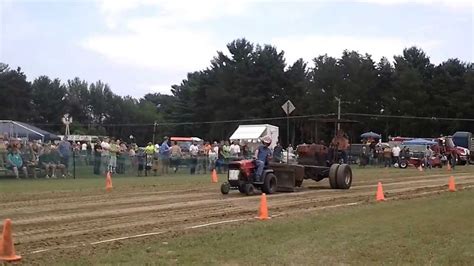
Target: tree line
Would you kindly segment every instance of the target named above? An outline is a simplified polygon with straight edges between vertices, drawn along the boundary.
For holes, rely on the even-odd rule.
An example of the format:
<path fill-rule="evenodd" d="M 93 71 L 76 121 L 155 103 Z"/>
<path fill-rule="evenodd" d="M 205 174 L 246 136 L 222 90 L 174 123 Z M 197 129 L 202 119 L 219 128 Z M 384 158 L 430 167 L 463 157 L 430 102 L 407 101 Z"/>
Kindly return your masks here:
<path fill-rule="evenodd" d="M 289 99 L 297 106 L 293 116 L 305 116 L 291 121 L 291 137 L 293 142 L 314 141 L 315 120 L 307 116 L 333 114 L 337 112 L 336 97 L 341 99 L 342 116 L 359 122 L 351 125 L 345 125 L 355 136 L 367 130 L 376 131 L 385 135 L 424 136 L 437 136 L 441 134 L 451 134 L 457 130 L 474 131 L 474 123 L 462 119 L 471 119 L 474 112 L 474 63 L 451 58 L 435 66 L 421 48 L 413 47 L 404 49 L 401 55 L 394 56 L 393 63 L 385 57 L 376 62 L 371 55 L 348 50 L 344 51 L 340 58 L 324 55 L 317 56 L 309 63 L 301 59 L 287 65 L 284 52 L 271 45 L 258 45 L 243 39 L 237 39 L 227 45 L 227 51 L 218 51 L 206 69 L 190 73 L 180 84 L 171 86 L 171 96 L 152 92 L 139 99 L 128 96 L 124 97 L 116 95 L 109 86 L 101 81 L 92 83 L 76 78 L 64 82 L 41 75 L 30 83 L 20 68 L 12 69 L 7 64 L 0 64 L 0 118 L 29 122 L 54 132 L 62 131 L 60 120 L 64 113 L 72 114 L 74 121 L 71 129 L 73 133 L 109 135 L 127 139 L 129 135 L 134 135 L 140 143 L 151 139 L 155 127 L 157 138 L 166 135 L 198 136 L 207 139 L 226 139 L 239 124 L 236 120 L 248 119 L 258 123 L 269 123 L 279 126 L 282 140 L 286 140 L 286 119 L 268 121 L 258 119 L 285 116 L 280 106 Z M 321 132 L 318 138 L 328 138 L 334 129 L 332 125 L 322 123 L 318 127 Z M 410 116 L 429 117 L 433 119 L 406 119 Z M 438 120 L 443 117 L 456 118 L 452 120 Z M 210 121 L 228 121 L 224 123 L 206 123 Z M 372 114 L 375 116 L 363 116 L 359 114 Z"/>

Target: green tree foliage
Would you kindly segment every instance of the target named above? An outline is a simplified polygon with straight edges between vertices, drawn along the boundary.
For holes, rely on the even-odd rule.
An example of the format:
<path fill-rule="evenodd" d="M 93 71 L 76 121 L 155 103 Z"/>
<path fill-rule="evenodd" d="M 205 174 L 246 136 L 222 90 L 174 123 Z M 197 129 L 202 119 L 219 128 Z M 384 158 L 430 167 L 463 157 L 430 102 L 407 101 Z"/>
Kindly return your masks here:
<path fill-rule="evenodd" d="M 31 84 L 26 79 L 26 77 L 19 66 L 16 70 L 11 70 L 7 64 L 0 63 L 0 97 L 1 101 L 0 108 L 0 118 L 4 119 L 28 121 L 31 119 L 32 101 L 32 93 Z"/>
<path fill-rule="evenodd" d="M 474 64 L 451 58 L 438 65 L 432 64 L 429 58 L 421 48 L 413 47 L 405 49 L 391 61 L 385 57 L 376 63 L 370 55 L 347 50 L 338 58 L 325 55 L 316 56 L 309 64 L 302 59 L 287 64 L 284 52 L 271 45 L 254 44 L 245 39 L 237 39 L 228 44 L 226 51 L 218 51 L 208 68 L 189 73 L 181 83 L 170 86 L 172 95 L 148 94 L 139 99 L 117 96 L 108 85 L 100 81 L 92 83 L 76 78 L 62 84 L 60 80 L 43 76 L 36 78 L 30 85 L 20 68 L 12 70 L 5 64 L 0 64 L 0 93 L 3 103 L 0 107 L 0 118 L 53 125 L 45 129 L 61 131 L 60 117 L 68 111 L 74 118 L 73 130 L 94 134 L 106 134 L 126 139 L 132 135 L 141 143 L 151 140 L 156 122 L 156 140 L 165 135 L 197 136 L 214 140 L 227 139 L 239 123 L 230 121 L 245 119 L 253 120 L 245 123 L 271 123 L 282 128 L 286 128 L 286 120 L 265 120 L 260 118 L 285 116 L 280 106 L 287 100 L 291 100 L 297 108 L 293 115 L 312 115 L 337 113 L 336 97 L 342 99 L 341 107 L 343 113 L 383 115 L 434 117 L 429 120 L 351 116 L 345 116 L 361 121 L 351 130 L 355 135 L 367 130 L 377 131 L 386 135 L 425 136 L 436 136 L 440 134 L 450 134 L 457 130 L 474 131 L 474 123 L 466 121 L 440 121 L 438 117 L 472 118 L 474 107 L 472 100 L 474 93 Z M 319 136 L 314 135 L 314 122 L 306 118 L 291 120 L 291 135 L 293 142 L 308 141 L 314 138 L 327 138 L 333 133 L 334 125 L 322 125 Z M 280 130 L 281 139 L 286 141 L 286 130 Z M 225 123 L 205 123 L 209 121 L 229 121 Z"/>
<path fill-rule="evenodd" d="M 61 116 L 57 114 L 65 114 L 66 107 L 63 103 L 66 99 L 66 95 L 67 91 L 66 87 L 61 83 L 59 79 L 52 80 L 46 76 L 41 76 L 34 80 L 31 86 L 32 88 L 32 97 L 34 108 L 34 113 L 36 115 L 32 118 L 34 122 L 48 124 L 57 124 L 61 122 Z M 60 130 L 57 126 L 55 130 Z"/>

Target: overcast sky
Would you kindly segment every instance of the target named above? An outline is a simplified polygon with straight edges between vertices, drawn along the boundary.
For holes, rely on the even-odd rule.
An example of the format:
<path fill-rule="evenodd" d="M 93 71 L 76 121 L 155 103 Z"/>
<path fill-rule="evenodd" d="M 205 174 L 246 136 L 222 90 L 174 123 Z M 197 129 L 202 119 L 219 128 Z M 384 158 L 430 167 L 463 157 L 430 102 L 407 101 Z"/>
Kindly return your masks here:
<path fill-rule="evenodd" d="M 287 63 L 291 64 L 300 57 L 309 62 L 315 56 L 327 53 L 338 58 L 344 49 L 356 50 L 361 53 L 370 53 L 376 61 L 383 55 L 391 59 L 402 52 L 403 48 L 415 45 L 421 48 L 430 56 L 434 64 L 456 57 L 464 61 L 473 62 L 474 49 L 473 0 L 441 0 L 437 1 L 421 0 L 299 1 L 248 1 L 244 0 L 218 1 L 197 0 L 193 1 L 127 0 L 0 0 L 0 61 L 9 64 L 13 69 L 20 65 L 30 81 L 40 75 L 47 75 L 52 78 L 60 78 L 63 82 L 76 76 L 91 82 L 101 80 L 109 84 L 116 94 L 140 97 L 149 92 L 170 93 L 170 86 L 181 82 L 189 72 L 206 68 L 218 50 L 223 51 L 226 44 L 235 39 L 244 37 L 254 43 L 271 44 L 285 51 Z"/>

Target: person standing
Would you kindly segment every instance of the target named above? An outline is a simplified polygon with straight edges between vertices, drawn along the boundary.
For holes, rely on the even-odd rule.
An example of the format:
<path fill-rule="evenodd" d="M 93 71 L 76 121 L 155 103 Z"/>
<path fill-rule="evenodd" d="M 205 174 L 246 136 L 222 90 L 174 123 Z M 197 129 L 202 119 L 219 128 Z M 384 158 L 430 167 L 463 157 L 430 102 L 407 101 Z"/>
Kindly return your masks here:
<path fill-rule="evenodd" d="M 101 143 L 102 152 L 101 155 L 101 165 L 104 169 L 103 170 L 104 173 L 107 173 L 108 169 L 109 162 L 110 158 L 110 154 L 109 150 L 110 150 L 109 138 L 106 137 Z"/>
<path fill-rule="evenodd" d="M 160 146 L 159 144 L 155 144 L 155 150 L 153 156 L 153 160 L 152 169 L 154 173 L 154 176 L 156 176 L 158 172 L 160 165 L 159 156 L 160 156 L 159 152 L 160 148 Z"/>
<path fill-rule="evenodd" d="M 87 141 L 86 149 L 87 159 L 88 165 L 92 165 L 94 163 L 92 163 L 94 143 L 93 145 L 90 140 L 88 143 Z"/>
<path fill-rule="evenodd" d="M 230 147 L 230 157 L 234 159 L 238 158 L 240 156 L 241 152 L 240 146 L 237 143 L 237 141 L 233 141 L 232 145 Z"/>
<path fill-rule="evenodd" d="M 208 141 L 206 141 L 204 146 L 203 149 L 203 163 L 202 161 L 203 165 L 204 175 L 206 172 L 208 168 L 209 170 L 209 163 L 210 165 L 209 158 L 209 153 L 212 149 L 212 147 Z"/>
<path fill-rule="evenodd" d="M 160 159 L 161 171 L 164 176 L 165 172 L 167 175 L 169 171 L 170 157 L 170 148 L 168 144 L 168 137 L 165 136 L 163 141 L 161 145 L 160 146 L 159 155 L 160 153 Z"/>
<path fill-rule="evenodd" d="M 197 145 L 193 142 L 190 147 L 189 149 L 190 155 L 190 174 L 193 175 L 195 174 L 197 165 L 197 159 L 199 151 L 199 149 Z"/>
<path fill-rule="evenodd" d="M 145 167 L 146 154 L 144 148 L 139 148 L 135 155 L 138 169 L 137 167 L 137 176 L 141 176 Z"/>
<path fill-rule="evenodd" d="M 430 168 L 432 168 L 431 159 L 433 155 L 433 151 L 432 151 L 430 146 L 427 146 L 425 152 L 424 156 L 425 158 L 425 167 L 432 169 Z"/>
<path fill-rule="evenodd" d="M 88 165 L 87 148 L 87 143 L 85 142 L 83 142 L 80 146 L 81 151 L 80 152 L 81 156 L 84 160 L 85 165 Z"/>
<path fill-rule="evenodd" d="M 108 171 L 114 173 L 116 173 L 117 162 L 117 158 L 119 151 L 119 140 L 115 141 L 116 140 L 112 138 L 111 140 L 109 152 L 110 156 L 108 167 Z"/>
<path fill-rule="evenodd" d="M 198 148 L 199 149 L 197 159 L 197 174 L 200 174 L 202 170 L 203 174 L 206 174 L 207 162 L 207 157 L 204 145 L 199 145 Z"/>
<path fill-rule="evenodd" d="M 209 171 L 211 171 L 211 172 L 216 169 L 216 167 L 218 156 L 219 149 L 217 145 L 217 142 L 214 142 L 213 146 L 209 149 L 208 154 L 209 167 Z"/>
<path fill-rule="evenodd" d="M 146 164 L 145 171 L 145 175 L 147 175 L 150 170 L 152 170 L 153 163 L 153 159 L 155 155 L 156 151 L 155 146 L 152 142 L 148 142 L 148 143 L 144 150 L 146 155 L 145 160 Z M 156 175 L 156 172 L 155 173 Z"/>
<path fill-rule="evenodd" d="M 60 164 L 64 165 L 66 175 L 69 175 L 69 159 L 72 151 L 71 144 L 70 142 L 66 140 L 66 136 L 64 136 L 58 147 L 58 150 L 60 158 Z"/>
<path fill-rule="evenodd" d="M 384 167 L 391 167 L 392 159 L 392 150 L 389 146 L 385 146 L 383 149 Z"/>
<path fill-rule="evenodd" d="M 126 143 L 119 140 L 117 142 L 119 145 L 119 150 L 117 156 L 117 173 L 122 174 L 124 174 L 126 169 L 125 168 L 125 162 L 128 157 L 128 149 Z"/>
<path fill-rule="evenodd" d="M 222 142 L 221 140 L 220 145 L 216 146 L 218 147 L 217 150 L 218 151 L 217 156 L 216 166 L 218 175 L 219 174 L 222 174 L 222 169 L 224 166 L 227 152 L 226 151 L 224 148 L 225 145 L 223 140 Z M 225 169 L 224 170 L 225 172 Z"/>
<path fill-rule="evenodd" d="M 181 147 L 178 145 L 176 141 L 175 141 L 173 145 L 170 149 L 170 154 L 171 158 L 169 159 L 168 157 L 168 163 L 171 159 L 171 165 L 174 169 L 175 174 L 178 171 L 182 155 Z"/>
<path fill-rule="evenodd" d="M 93 151 L 94 159 L 94 168 L 93 172 L 95 175 L 99 175 L 101 174 L 100 170 L 101 162 L 101 155 L 102 149 L 101 145 L 100 140 L 97 140 L 94 146 L 94 153 Z"/>
<path fill-rule="evenodd" d="M 394 165 L 396 163 L 398 166 L 400 163 L 400 154 L 401 150 L 399 146 L 396 143 L 395 145 L 392 149 L 393 161 Z"/>

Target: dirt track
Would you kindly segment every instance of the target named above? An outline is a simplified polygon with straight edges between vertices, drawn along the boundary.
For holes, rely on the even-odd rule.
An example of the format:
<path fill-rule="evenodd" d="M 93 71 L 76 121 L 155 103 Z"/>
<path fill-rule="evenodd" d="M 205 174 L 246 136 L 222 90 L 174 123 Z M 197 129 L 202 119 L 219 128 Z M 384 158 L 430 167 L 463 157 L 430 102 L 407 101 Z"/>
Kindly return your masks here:
<path fill-rule="evenodd" d="M 83 193 L 38 193 L 30 200 L 23 198 L 0 203 L 1 218 L 10 217 L 14 222 L 16 248 L 21 253 L 31 257 L 37 256 L 30 253 L 39 250 L 51 250 L 75 246 L 90 245 L 92 242 L 158 231 L 178 231 L 191 226 L 225 220 L 252 217 L 256 215 L 259 202 L 259 196 L 249 197 L 243 196 L 235 191 L 226 196 L 220 194 L 218 184 L 201 190 L 145 191 L 133 190 L 99 194 L 91 192 Z M 373 201 L 377 181 L 359 181 L 355 180 L 350 190 L 331 190 L 326 180 L 318 183 L 306 180 L 299 192 L 291 193 L 281 193 L 268 196 L 270 213 L 275 215 L 301 211 L 307 211 L 325 206 L 356 202 L 366 202 Z M 387 198 L 416 197 L 420 194 L 446 190 L 447 174 L 430 175 L 382 179 Z M 474 178 L 472 174 L 456 174 L 456 182 L 460 187 L 474 186 Z"/>

